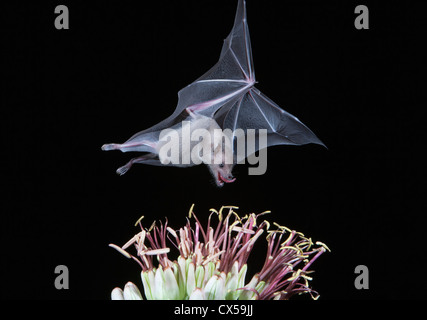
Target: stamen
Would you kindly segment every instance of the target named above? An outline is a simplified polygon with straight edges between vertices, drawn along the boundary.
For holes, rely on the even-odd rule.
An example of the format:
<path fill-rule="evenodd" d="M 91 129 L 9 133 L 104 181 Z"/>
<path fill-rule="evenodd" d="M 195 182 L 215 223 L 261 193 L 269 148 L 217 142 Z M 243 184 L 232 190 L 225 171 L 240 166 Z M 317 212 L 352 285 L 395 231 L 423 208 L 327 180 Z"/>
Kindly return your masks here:
<path fill-rule="evenodd" d="M 144 217 L 145 216 L 142 216 L 136 221 L 135 226 L 137 226 L 139 224 Z"/>
<path fill-rule="evenodd" d="M 172 234 L 175 238 L 179 238 L 178 237 L 176 233 L 172 228 L 168 227 L 167 226 L 167 231 Z"/>
<path fill-rule="evenodd" d="M 319 241 L 316 241 L 316 245 L 319 245 L 323 247 L 328 251 L 331 252 L 331 251 L 326 244 L 323 243 Z"/>
<path fill-rule="evenodd" d="M 300 248 L 291 246 L 281 246 L 280 249 L 283 250 L 287 249 L 296 251 L 302 255 L 300 256 L 303 256 L 303 252 Z"/>
<path fill-rule="evenodd" d="M 126 257 L 130 259 L 131 257 L 132 259 L 132 255 L 131 255 L 127 252 L 118 246 L 113 244 L 109 244 L 109 246 L 115 249 L 120 253 Z"/>
<path fill-rule="evenodd" d="M 242 232 L 248 234 L 255 234 L 255 231 L 250 229 L 240 227 L 236 226 L 231 226 L 230 228 L 230 232 L 233 231 Z"/>
<path fill-rule="evenodd" d="M 131 245 L 136 242 L 138 238 L 136 234 L 135 236 L 132 237 L 128 242 L 124 244 L 121 248 L 125 250 L 126 249 Z"/>
<path fill-rule="evenodd" d="M 157 249 L 145 251 L 144 254 L 147 255 L 158 255 L 168 253 L 170 252 L 170 248 L 160 248 L 162 249 Z"/>
<path fill-rule="evenodd" d="M 188 217 L 191 219 L 193 211 L 193 209 L 195 205 L 194 203 L 193 203 L 189 211 Z"/>
<path fill-rule="evenodd" d="M 250 243 L 247 249 L 247 252 L 249 252 L 252 248 L 254 244 L 259 237 L 264 231 L 263 229 L 259 229 L 254 236 L 250 239 Z"/>
<path fill-rule="evenodd" d="M 156 224 L 156 221 L 154 221 L 151 225 L 149 229 L 148 228 L 148 232 L 150 232 L 154 229 L 152 228 L 155 228 Z"/>
<path fill-rule="evenodd" d="M 208 263 L 213 260 L 220 255 L 225 252 L 225 250 L 221 250 L 223 251 L 220 251 L 212 255 L 209 255 L 207 259 L 205 259 L 203 263 L 202 264 L 202 265 L 206 265 Z"/>
<path fill-rule="evenodd" d="M 127 258 L 132 258 L 141 266 L 143 274 L 152 274 L 146 277 L 146 286 L 155 286 L 154 280 L 159 281 L 162 277 L 155 272 L 163 272 L 168 268 L 174 271 L 171 280 L 175 276 L 180 292 L 175 293 L 183 299 L 189 298 L 190 293 L 181 288 L 182 284 L 186 287 L 189 263 L 203 272 L 202 278 L 198 282 L 202 293 L 207 282 L 213 277 L 220 277 L 226 282 L 239 274 L 238 287 L 226 289 L 231 292 L 234 299 L 242 298 L 269 299 L 288 299 L 295 294 L 309 293 L 314 300 L 320 296 L 308 286 L 312 278 L 308 274 L 313 271 L 307 270 L 315 260 L 323 253 L 331 250 L 323 243 L 317 240 L 315 248 L 311 238 L 306 238 L 303 233 L 295 231 L 274 222 L 275 230 L 270 230 L 271 225 L 269 221 L 259 218 L 272 211 L 265 211 L 259 214 L 251 213 L 241 217 L 233 210 L 239 207 L 231 206 L 222 206 L 219 211 L 211 208 L 206 229 L 200 222 L 193 211 L 195 205 L 193 203 L 189 211 L 186 224 L 181 229 L 174 229 L 168 226 L 168 221 L 157 226 L 154 220 L 149 229 L 143 228 L 141 224 L 142 217 L 135 223 L 141 225 L 141 231 L 135 235 L 121 247 L 113 244 L 109 245 Z M 245 285 L 245 277 L 248 259 L 254 245 L 264 232 L 266 232 L 267 247 L 264 264 L 260 272 L 256 273 L 255 282 Z M 168 258 L 170 242 L 178 249 L 180 255 L 175 261 Z M 219 221 L 215 226 L 211 226 L 211 217 L 215 212 Z M 138 253 L 134 256 L 125 250 L 133 245 Z M 159 293 L 159 297 L 167 295 L 171 293 Z M 226 285 L 232 287 L 234 280 Z M 148 296 L 154 298 L 152 291 Z"/>

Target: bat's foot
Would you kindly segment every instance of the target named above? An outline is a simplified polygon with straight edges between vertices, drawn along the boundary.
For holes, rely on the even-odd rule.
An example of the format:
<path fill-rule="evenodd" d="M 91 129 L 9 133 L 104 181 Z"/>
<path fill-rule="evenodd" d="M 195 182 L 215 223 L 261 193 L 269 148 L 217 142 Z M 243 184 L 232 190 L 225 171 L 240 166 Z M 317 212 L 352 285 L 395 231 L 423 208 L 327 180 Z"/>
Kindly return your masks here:
<path fill-rule="evenodd" d="M 138 163 L 145 163 L 146 161 L 154 159 L 156 156 L 157 155 L 151 153 L 135 158 L 131 159 L 128 163 L 121 167 L 116 170 L 116 173 L 121 176 L 125 174 L 132 166 L 133 164 Z"/>
<path fill-rule="evenodd" d="M 124 175 L 130 168 L 133 165 L 130 163 L 127 164 L 121 167 L 116 170 L 116 173 L 120 176 Z"/>

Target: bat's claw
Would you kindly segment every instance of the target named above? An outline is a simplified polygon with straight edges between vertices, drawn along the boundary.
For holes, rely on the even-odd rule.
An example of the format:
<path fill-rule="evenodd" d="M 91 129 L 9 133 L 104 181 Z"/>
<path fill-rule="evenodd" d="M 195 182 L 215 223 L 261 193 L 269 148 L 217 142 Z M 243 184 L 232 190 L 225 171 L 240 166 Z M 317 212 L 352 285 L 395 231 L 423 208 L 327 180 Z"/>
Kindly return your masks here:
<path fill-rule="evenodd" d="M 131 165 L 127 164 L 117 169 L 116 172 L 119 176 L 122 176 L 123 175 L 130 169 Z"/>

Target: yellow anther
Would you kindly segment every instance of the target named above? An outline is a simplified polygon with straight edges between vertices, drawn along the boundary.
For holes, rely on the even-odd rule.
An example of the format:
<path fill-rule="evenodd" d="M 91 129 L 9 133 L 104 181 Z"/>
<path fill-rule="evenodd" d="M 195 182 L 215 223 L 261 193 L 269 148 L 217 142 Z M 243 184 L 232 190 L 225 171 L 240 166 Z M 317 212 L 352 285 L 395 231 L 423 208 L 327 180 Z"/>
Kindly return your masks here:
<path fill-rule="evenodd" d="M 319 245 L 326 249 L 327 251 L 331 252 L 331 251 L 326 244 L 323 243 L 319 241 L 318 242 L 317 240 L 316 245 Z"/>
<path fill-rule="evenodd" d="M 281 246 L 280 250 L 281 249 L 282 250 L 286 249 L 293 250 L 301 254 L 302 257 L 303 255 L 302 256 L 303 251 L 299 248 L 291 246 Z"/>
<path fill-rule="evenodd" d="M 149 233 L 155 226 L 156 224 L 156 221 L 154 221 L 148 230 Z"/>
<path fill-rule="evenodd" d="M 139 224 L 144 217 L 143 215 L 136 221 L 135 226 L 137 226 Z"/>
<path fill-rule="evenodd" d="M 188 215 L 190 219 L 192 216 L 193 209 L 195 205 L 194 203 L 193 203 L 189 211 L 189 214 Z"/>

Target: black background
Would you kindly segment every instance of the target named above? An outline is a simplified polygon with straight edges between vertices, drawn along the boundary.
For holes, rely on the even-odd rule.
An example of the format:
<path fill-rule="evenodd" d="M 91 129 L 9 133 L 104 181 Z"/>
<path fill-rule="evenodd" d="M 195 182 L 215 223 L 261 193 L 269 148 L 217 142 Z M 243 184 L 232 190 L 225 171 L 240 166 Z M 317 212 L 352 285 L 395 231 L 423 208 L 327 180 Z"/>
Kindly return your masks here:
<path fill-rule="evenodd" d="M 364 1 L 370 11 L 370 30 L 356 30 L 354 8 L 361 3 L 353 1 L 246 1 L 258 88 L 282 107 L 302 120 L 328 146 L 328 150 L 316 145 L 295 147 L 277 146 L 268 149 L 268 170 L 263 176 L 247 176 L 247 165 L 235 167 L 236 182 L 218 189 L 205 166 L 183 169 L 136 165 L 123 177 L 116 176 L 115 170 L 135 155 L 116 152 L 102 152 L 100 148 L 103 143 L 123 142 L 135 133 L 152 125 L 170 115 L 176 106 L 178 90 L 195 80 L 217 61 L 223 40 L 231 30 L 237 1 L 209 1 L 103 2 L 20 2 L 2 8 L 2 65 L 1 121 L 3 185 L 1 219 L 1 298 L 50 299 L 108 299 L 112 289 L 133 280 L 140 288 L 139 267 L 108 247 L 109 243 L 123 244 L 139 230 L 132 225 L 141 215 L 145 215 L 144 224 L 167 217 L 172 228 L 182 227 L 192 202 L 199 217 L 205 220 L 210 208 L 236 204 L 241 214 L 272 210 L 268 219 L 290 227 L 328 245 L 332 251 L 323 255 L 314 265 L 313 287 L 321 294 L 321 299 L 350 299 L 425 298 L 426 283 L 423 274 L 426 267 L 423 217 L 425 213 L 423 141 L 425 118 L 420 114 L 425 107 L 419 100 L 422 90 L 420 76 L 425 74 L 425 58 L 420 44 L 425 41 L 425 20 L 420 2 Z M 56 30 L 54 8 L 60 4 L 68 5 L 70 15 L 70 30 Z M 55 290 L 55 266 L 63 264 L 70 269 L 70 290 Z M 354 269 L 358 264 L 369 267 L 369 290 L 356 290 Z M 264 256 L 260 253 L 250 261 L 249 273 L 259 269 Z"/>

